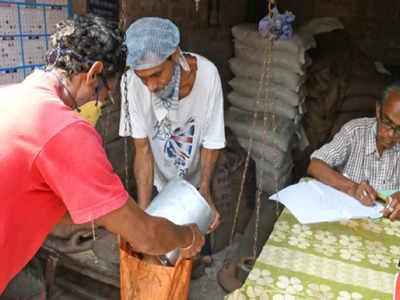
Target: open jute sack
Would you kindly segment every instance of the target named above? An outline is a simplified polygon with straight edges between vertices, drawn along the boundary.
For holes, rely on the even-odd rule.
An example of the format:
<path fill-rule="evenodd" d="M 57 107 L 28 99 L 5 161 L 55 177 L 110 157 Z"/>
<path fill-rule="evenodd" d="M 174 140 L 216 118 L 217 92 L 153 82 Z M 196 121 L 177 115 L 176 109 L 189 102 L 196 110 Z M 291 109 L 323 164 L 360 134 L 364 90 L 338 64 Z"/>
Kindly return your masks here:
<path fill-rule="evenodd" d="M 120 271 L 121 293 L 121 300 L 148 300 L 152 299 L 163 300 L 187 300 L 189 291 L 190 282 L 192 267 L 192 260 L 188 260 L 179 258 L 177 264 L 172 267 L 154 264 L 140 259 L 128 243 L 119 236 L 120 258 Z"/>

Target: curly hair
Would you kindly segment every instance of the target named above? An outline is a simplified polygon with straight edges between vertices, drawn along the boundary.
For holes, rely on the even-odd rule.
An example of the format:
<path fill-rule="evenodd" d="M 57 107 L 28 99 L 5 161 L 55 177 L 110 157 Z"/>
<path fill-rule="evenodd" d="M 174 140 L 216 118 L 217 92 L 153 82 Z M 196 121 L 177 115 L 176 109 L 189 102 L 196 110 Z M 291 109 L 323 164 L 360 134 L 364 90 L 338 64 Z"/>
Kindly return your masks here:
<path fill-rule="evenodd" d="M 46 62 L 47 66 L 52 65 L 65 71 L 68 77 L 81 72 L 86 72 L 90 69 L 91 65 L 84 61 L 82 58 L 93 61 L 101 61 L 104 66 L 102 74 L 107 80 L 124 71 L 126 58 L 126 48 L 123 43 L 124 39 L 124 34 L 117 26 L 100 17 L 91 15 L 81 16 L 74 15 L 73 19 L 63 21 L 57 24 L 55 32 L 50 38 L 50 43 L 53 49 L 48 52 L 46 58 Z M 57 46 L 68 51 L 61 51 L 57 59 Z"/>

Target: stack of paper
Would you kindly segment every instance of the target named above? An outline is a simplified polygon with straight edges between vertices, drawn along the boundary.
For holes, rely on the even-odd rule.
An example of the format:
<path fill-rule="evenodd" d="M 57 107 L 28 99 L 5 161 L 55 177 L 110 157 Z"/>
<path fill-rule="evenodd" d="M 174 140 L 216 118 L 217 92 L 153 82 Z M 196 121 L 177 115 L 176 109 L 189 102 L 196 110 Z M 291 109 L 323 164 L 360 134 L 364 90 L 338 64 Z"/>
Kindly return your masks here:
<path fill-rule="evenodd" d="M 351 219 L 364 218 L 378 218 L 382 216 L 382 212 L 384 208 L 382 204 L 377 202 L 372 206 L 366 206 L 362 204 L 356 199 L 342 192 L 320 182 L 316 180 L 311 180 L 306 182 L 302 182 L 288 187 L 271 196 L 270 199 L 278 201 L 290 210 L 293 215 L 297 218 L 300 223 L 305 224 L 340 221 Z"/>

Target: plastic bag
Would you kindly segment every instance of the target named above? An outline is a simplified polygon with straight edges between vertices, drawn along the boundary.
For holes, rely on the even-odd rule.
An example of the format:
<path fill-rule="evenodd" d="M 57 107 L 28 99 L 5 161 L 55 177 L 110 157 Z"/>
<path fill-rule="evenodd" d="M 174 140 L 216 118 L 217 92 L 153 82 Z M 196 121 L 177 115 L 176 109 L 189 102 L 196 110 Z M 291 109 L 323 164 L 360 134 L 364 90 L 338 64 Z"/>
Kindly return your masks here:
<path fill-rule="evenodd" d="M 121 300 L 147 300 L 151 299 L 164 300 L 186 300 L 188 296 L 192 266 L 192 260 L 179 259 L 176 265 L 172 267 L 154 264 L 139 259 L 132 249 L 129 244 L 120 237 L 119 239 L 120 253 L 120 271 L 121 293 Z"/>

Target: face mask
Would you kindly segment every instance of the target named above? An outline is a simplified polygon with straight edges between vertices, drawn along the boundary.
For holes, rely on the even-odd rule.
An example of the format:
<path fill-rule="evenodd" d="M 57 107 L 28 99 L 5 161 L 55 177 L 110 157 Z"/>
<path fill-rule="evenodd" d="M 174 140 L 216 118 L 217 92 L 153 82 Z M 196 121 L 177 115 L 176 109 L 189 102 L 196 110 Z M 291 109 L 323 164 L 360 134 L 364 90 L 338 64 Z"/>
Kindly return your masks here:
<path fill-rule="evenodd" d="M 80 107 L 80 112 L 75 112 L 82 118 L 90 123 L 94 126 L 96 126 L 96 124 L 102 113 L 101 106 L 102 105 L 96 105 L 96 101 L 94 100 L 89 102 L 88 102 L 81 106 Z"/>
<path fill-rule="evenodd" d="M 154 92 L 155 95 L 162 100 L 162 104 L 167 110 L 172 109 L 177 109 L 178 107 L 179 96 L 180 76 L 180 66 L 177 62 L 176 64 L 174 73 L 168 85 Z"/>

